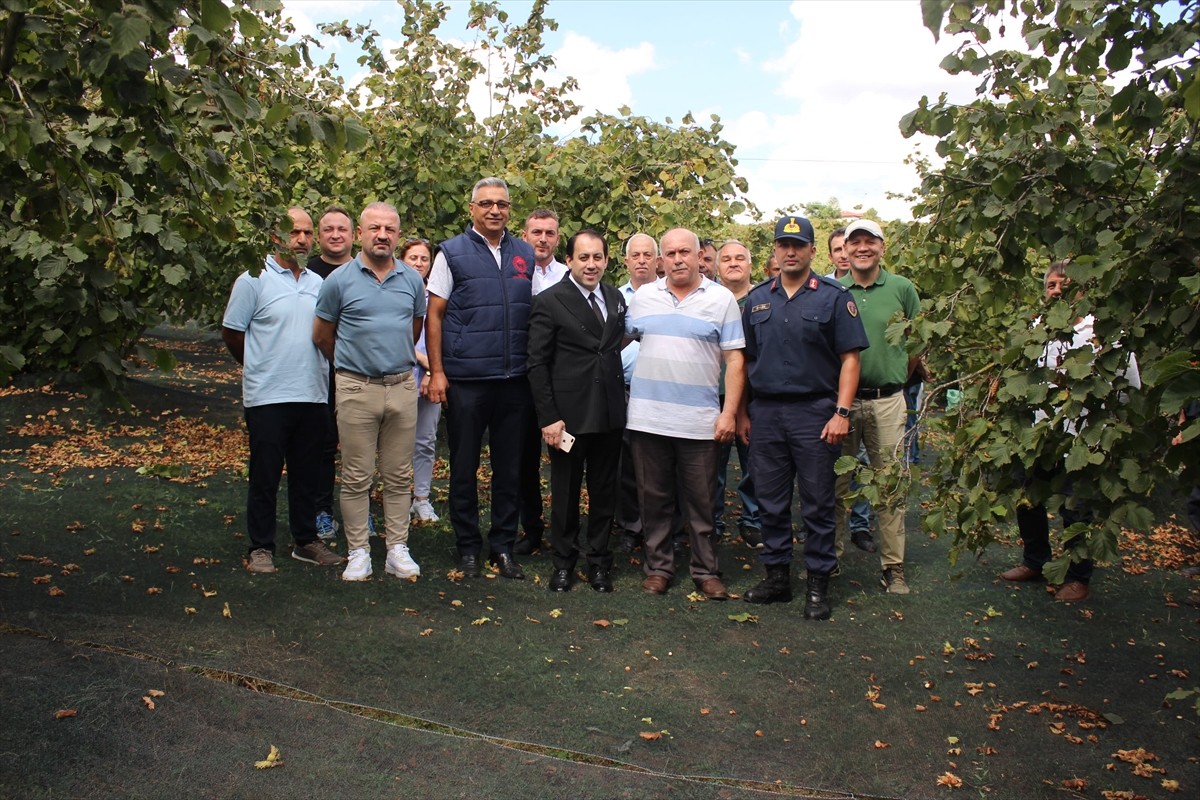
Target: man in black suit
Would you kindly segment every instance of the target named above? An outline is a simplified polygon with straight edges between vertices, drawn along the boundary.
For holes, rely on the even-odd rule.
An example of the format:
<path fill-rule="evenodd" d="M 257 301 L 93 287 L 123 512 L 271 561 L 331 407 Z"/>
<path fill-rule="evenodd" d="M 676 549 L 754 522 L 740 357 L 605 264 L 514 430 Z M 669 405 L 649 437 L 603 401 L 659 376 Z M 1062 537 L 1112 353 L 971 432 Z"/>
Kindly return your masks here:
<path fill-rule="evenodd" d="M 609 538 L 615 512 L 619 458 L 625 419 L 625 389 L 621 358 L 621 347 L 625 329 L 626 302 L 618 289 L 600 282 L 608 260 L 607 242 L 596 231 L 583 230 L 571 237 L 566 244 L 567 277 L 534 297 L 529 328 L 528 375 L 542 437 L 550 447 L 551 475 L 551 542 L 555 571 L 548 586 L 552 592 L 569 591 L 578 555 L 580 490 L 586 472 L 589 497 L 587 545 L 588 582 L 596 592 L 612 592 Z"/>

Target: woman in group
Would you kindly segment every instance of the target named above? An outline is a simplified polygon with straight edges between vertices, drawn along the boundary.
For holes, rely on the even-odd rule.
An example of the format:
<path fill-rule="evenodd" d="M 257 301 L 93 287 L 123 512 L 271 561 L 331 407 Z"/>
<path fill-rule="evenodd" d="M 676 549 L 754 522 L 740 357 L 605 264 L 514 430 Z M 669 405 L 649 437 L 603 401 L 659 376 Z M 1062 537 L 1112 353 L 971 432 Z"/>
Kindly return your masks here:
<path fill-rule="evenodd" d="M 418 400 L 415 447 L 413 459 L 414 481 L 414 492 L 411 513 L 418 522 L 433 523 L 439 520 L 430 500 L 433 467 L 436 459 L 436 436 L 442 405 L 430 402 L 423 393 Z M 428 281 L 434 255 L 430 243 L 424 239 L 410 237 L 399 250 L 399 259 L 419 274 L 423 281 Z M 427 375 L 429 366 L 425 343 L 425 335 L 423 331 L 416 345 L 416 356 L 418 364 L 415 376 L 419 387 Z"/>

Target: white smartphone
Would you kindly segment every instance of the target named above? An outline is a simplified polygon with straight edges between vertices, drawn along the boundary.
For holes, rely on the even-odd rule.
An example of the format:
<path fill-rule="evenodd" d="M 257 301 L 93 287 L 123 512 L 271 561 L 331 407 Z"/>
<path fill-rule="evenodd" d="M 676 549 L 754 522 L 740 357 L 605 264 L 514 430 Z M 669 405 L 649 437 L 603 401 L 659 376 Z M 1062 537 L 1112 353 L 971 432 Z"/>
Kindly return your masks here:
<path fill-rule="evenodd" d="M 564 452 L 570 452 L 575 441 L 575 437 L 564 430 L 560 435 L 560 440 L 559 449 Z"/>

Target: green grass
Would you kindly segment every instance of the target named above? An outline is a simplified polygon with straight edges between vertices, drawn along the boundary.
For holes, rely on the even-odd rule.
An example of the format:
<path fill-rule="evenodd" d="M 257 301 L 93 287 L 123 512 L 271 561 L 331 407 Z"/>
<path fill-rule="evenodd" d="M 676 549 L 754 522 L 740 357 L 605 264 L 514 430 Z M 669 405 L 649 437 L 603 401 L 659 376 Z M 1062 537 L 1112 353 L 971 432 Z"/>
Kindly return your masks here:
<path fill-rule="evenodd" d="M 277 576 L 254 576 L 242 569 L 244 480 L 235 457 L 209 472 L 212 455 L 233 453 L 239 424 L 236 374 L 212 340 L 183 339 L 181 382 L 143 372 L 133 393 L 135 411 L 109 415 L 59 388 L 0 396 L 4 429 L 0 473 L 0 606 L 5 654 L 3 701 L 13 716 L 0 735 L 0 795 L 162 796 L 183 791 L 215 796 L 387 795 L 427 796 L 736 797 L 764 792 L 829 797 L 1061 797 L 1066 779 L 1084 778 L 1089 798 L 1120 789 L 1148 797 L 1189 796 L 1200 786 L 1198 718 L 1187 702 L 1164 706 L 1166 693 L 1198 685 L 1197 609 L 1175 603 L 1194 585 L 1171 571 L 1102 569 L 1091 603 L 1059 605 L 1038 586 L 1005 587 L 993 577 L 1017 552 L 998 548 L 983 561 L 947 566 L 948 543 L 919 533 L 916 502 L 909 516 L 909 597 L 880 593 L 876 558 L 851 549 L 834 587 L 835 611 L 830 623 L 804 622 L 801 603 L 764 607 L 692 600 L 686 579 L 661 598 L 641 593 L 639 565 L 619 562 L 614 595 L 597 595 L 581 584 L 565 596 L 547 593 L 548 558 L 524 559 L 530 581 L 452 580 L 454 545 L 447 525 L 413 527 L 410 544 L 423 572 L 416 582 L 382 579 L 382 543 L 373 543 L 376 579 L 356 585 L 287 557 L 287 533 L 280 533 Z M 731 543 L 720 550 L 730 590 L 743 593 L 761 574 L 750 551 Z M 73 426 L 80 438 L 90 423 L 113 466 L 63 447 Z M 1145 778 L 1111 754 L 1141 747 L 1157 756 Z M 274 743 L 288 763 L 276 771 L 252 769 Z M 180 481 L 137 473 L 137 465 L 178 465 Z M 139 699 L 153 685 L 168 692 L 153 713 Z M 963 780 L 957 791 L 937 785 L 944 772 Z M 43 444 L 68 463 L 47 466 Z M 134 435 L 139 427 L 168 431 L 162 437 Z M 79 711 L 71 720 L 52 718 L 61 707 Z M 1162 788 L 1163 779 L 1179 781 L 1180 795 Z"/>

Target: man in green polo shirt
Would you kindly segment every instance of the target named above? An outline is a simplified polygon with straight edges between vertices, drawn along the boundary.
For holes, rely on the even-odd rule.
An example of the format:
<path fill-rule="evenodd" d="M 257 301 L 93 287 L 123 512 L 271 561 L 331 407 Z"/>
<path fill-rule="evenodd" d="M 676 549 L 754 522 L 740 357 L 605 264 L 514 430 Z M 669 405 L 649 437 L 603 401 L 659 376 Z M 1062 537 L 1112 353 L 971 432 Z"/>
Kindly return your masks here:
<path fill-rule="evenodd" d="M 917 363 L 916 357 L 909 357 L 903 343 L 889 344 L 884 333 L 897 313 L 910 321 L 920 312 L 920 300 L 912 281 L 881 269 L 884 246 L 883 232 L 878 223 L 865 219 L 850 223 L 845 232 L 845 248 L 850 261 L 850 272 L 840 279 L 853 295 L 871 346 L 862 352 L 859 386 L 851 412 L 852 431 L 843 442 L 843 454 L 855 458 L 863 441 L 872 467 L 879 469 L 904 456 L 904 448 L 898 445 L 905 434 L 906 408 L 902 390 Z M 896 498 L 877 509 L 879 521 L 879 552 L 882 571 L 881 584 L 888 593 L 907 594 L 909 590 L 903 571 L 905 543 L 904 506 L 901 498 Z M 842 500 L 851 485 L 852 473 L 838 478 L 836 513 L 838 558 L 842 555 L 847 526 L 847 515 Z"/>

